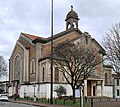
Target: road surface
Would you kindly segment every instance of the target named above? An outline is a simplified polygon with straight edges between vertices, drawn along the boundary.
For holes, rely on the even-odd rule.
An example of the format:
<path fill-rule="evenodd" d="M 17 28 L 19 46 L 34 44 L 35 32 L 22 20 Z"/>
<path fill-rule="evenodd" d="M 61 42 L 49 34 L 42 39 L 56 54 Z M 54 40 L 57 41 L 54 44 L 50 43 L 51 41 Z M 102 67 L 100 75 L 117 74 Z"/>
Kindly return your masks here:
<path fill-rule="evenodd" d="M 38 106 L 29 105 L 16 103 L 8 102 L 4 102 L 0 101 L 0 107 L 36 107 Z"/>

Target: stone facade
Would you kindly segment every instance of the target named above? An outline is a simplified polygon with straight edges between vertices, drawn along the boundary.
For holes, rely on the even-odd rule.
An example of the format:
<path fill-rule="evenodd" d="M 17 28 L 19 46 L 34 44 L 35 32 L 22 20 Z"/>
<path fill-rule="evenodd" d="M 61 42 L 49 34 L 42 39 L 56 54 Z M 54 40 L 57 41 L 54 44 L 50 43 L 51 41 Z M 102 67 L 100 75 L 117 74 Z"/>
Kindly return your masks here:
<path fill-rule="evenodd" d="M 10 76 L 9 77 L 11 86 L 9 88 L 9 96 L 11 96 L 15 94 L 20 96 L 21 97 L 33 97 L 37 96 L 39 98 L 50 98 L 50 80 L 51 75 L 50 60 L 46 57 L 48 57 L 51 51 L 51 37 L 45 38 L 29 34 L 23 33 L 21 33 L 19 38 L 16 43 L 15 47 L 12 53 L 9 61 L 10 65 L 10 73 L 9 71 Z M 96 40 L 89 35 L 89 33 L 85 32 L 81 32 L 78 28 L 78 21 L 79 19 L 77 14 L 74 10 L 73 12 L 73 7 L 71 7 L 71 11 L 67 14 L 66 21 L 66 30 L 57 34 L 53 36 L 53 45 L 55 46 L 60 43 L 62 43 L 68 40 L 73 40 L 75 44 L 84 47 L 90 47 L 91 49 L 95 49 L 100 52 L 97 54 L 97 58 L 102 60 L 105 54 L 105 51 Z M 110 69 L 108 70 L 107 66 L 103 65 L 103 62 L 95 67 L 95 73 L 84 81 L 84 96 L 104 96 L 105 80 L 105 73 L 106 71 L 109 78 L 108 80 L 107 78 L 107 86 L 108 84 L 110 89 L 111 87 L 111 73 Z M 64 86 L 67 90 L 67 96 L 72 95 L 72 90 L 70 86 L 66 81 L 63 76 L 61 72 L 56 73 L 56 69 L 54 65 L 53 70 L 53 88 L 56 86 L 60 85 Z M 56 93 L 53 92 L 53 97 L 56 97 Z M 111 96 L 109 94 L 105 96 Z M 109 93 L 111 93 L 111 89 Z M 69 26 L 70 23 L 70 28 Z"/>

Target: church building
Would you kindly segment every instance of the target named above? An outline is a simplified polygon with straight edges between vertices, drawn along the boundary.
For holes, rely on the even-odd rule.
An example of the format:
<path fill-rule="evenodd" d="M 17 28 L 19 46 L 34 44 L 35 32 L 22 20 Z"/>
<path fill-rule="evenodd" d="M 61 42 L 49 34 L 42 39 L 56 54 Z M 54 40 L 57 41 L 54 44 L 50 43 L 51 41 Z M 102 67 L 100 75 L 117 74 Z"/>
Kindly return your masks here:
<path fill-rule="evenodd" d="M 51 73 L 51 63 L 50 59 L 46 58 L 50 55 L 51 51 L 51 37 L 46 38 L 26 33 L 21 33 L 15 45 L 9 60 L 9 78 L 10 82 L 9 89 L 9 96 L 18 95 L 22 98 L 26 97 L 30 97 L 45 98 L 50 98 L 50 93 Z M 65 31 L 63 31 L 53 36 L 53 46 L 55 46 L 60 43 L 63 43 L 68 40 L 74 40 L 74 43 L 78 45 L 81 44 L 85 46 L 91 46 L 95 48 L 99 51 L 99 58 L 102 60 L 105 54 L 105 51 L 99 43 L 87 32 L 83 32 L 79 30 L 78 25 L 79 18 L 77 13 L 74 11 L 72 6 L 71 5 L 71 9 L 66 16 L 66 27 Z M 84 96 L 105 96 L 112 97 L 112 82 L 111 78 L 112 74 L 111 67 L 107 66 L 102 63 L 101 63 L 95 67 L 95 73 L 84 81 Z M 54 63 L 53 66 L 53 97 L 57 97 L 57 95 L 54 91 L 55 87 L 60 85 L 64 86 L 67 90 L 67 96 L 73 95 L 72 94 L 72 90 L 70 86 L 65 79 L 61 72 L 58 72 L 55 68 Z M 107 93 L 106 91 L 107 88 Z"/>

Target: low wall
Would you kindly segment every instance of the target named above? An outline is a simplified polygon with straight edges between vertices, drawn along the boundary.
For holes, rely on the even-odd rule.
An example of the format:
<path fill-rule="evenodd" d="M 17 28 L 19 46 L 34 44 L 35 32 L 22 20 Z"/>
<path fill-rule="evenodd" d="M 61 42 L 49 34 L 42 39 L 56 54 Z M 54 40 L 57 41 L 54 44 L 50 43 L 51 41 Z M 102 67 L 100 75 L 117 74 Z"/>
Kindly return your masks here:
<path fill-rule="evenodd" d="M 112 97 L 113 97 L 113 86 L 104 86 L 104 87 L 103 91 L 104 89 L 103 96 Z M 96 94 L 97 96 L 101 96 L 101 86 L 97 86 L 96 90 Z"/>

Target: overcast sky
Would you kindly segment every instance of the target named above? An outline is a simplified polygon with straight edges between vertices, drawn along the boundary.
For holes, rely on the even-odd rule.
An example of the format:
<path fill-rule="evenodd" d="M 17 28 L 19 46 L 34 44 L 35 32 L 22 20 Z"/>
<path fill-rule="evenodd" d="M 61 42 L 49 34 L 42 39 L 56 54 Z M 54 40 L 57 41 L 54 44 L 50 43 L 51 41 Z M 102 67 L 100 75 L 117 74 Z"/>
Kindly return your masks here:
<path fill-rule="evenodd" d="M 50 14 L 51 10 L 51 0 L 0 0 L 0 55 L 2 55 L 8 63 L 8 59 L 9 59 L 14 47 L 16 42 L 19 37 L 21 32 L 28 33 L 44 37 L 46 37 L 50 36 L 50 24 L 51 18 Z M 108 30 L 111 26 L 113 24 L 119 23 L 120 21 L 120 0 L 54 0 L 54 34 L 58 33 L 65 30 L 66 27 L 65 22 L 66 15 L 70 10 L 70 6 L 73 5 L 73 9 L 77 12 L 80 19 L 79 22 L 79 29 L 83 32 L 87 32 L 101 44 L 103 40 L 103 36 L 105 36 L 105 32 L 108 32 Z"/>

